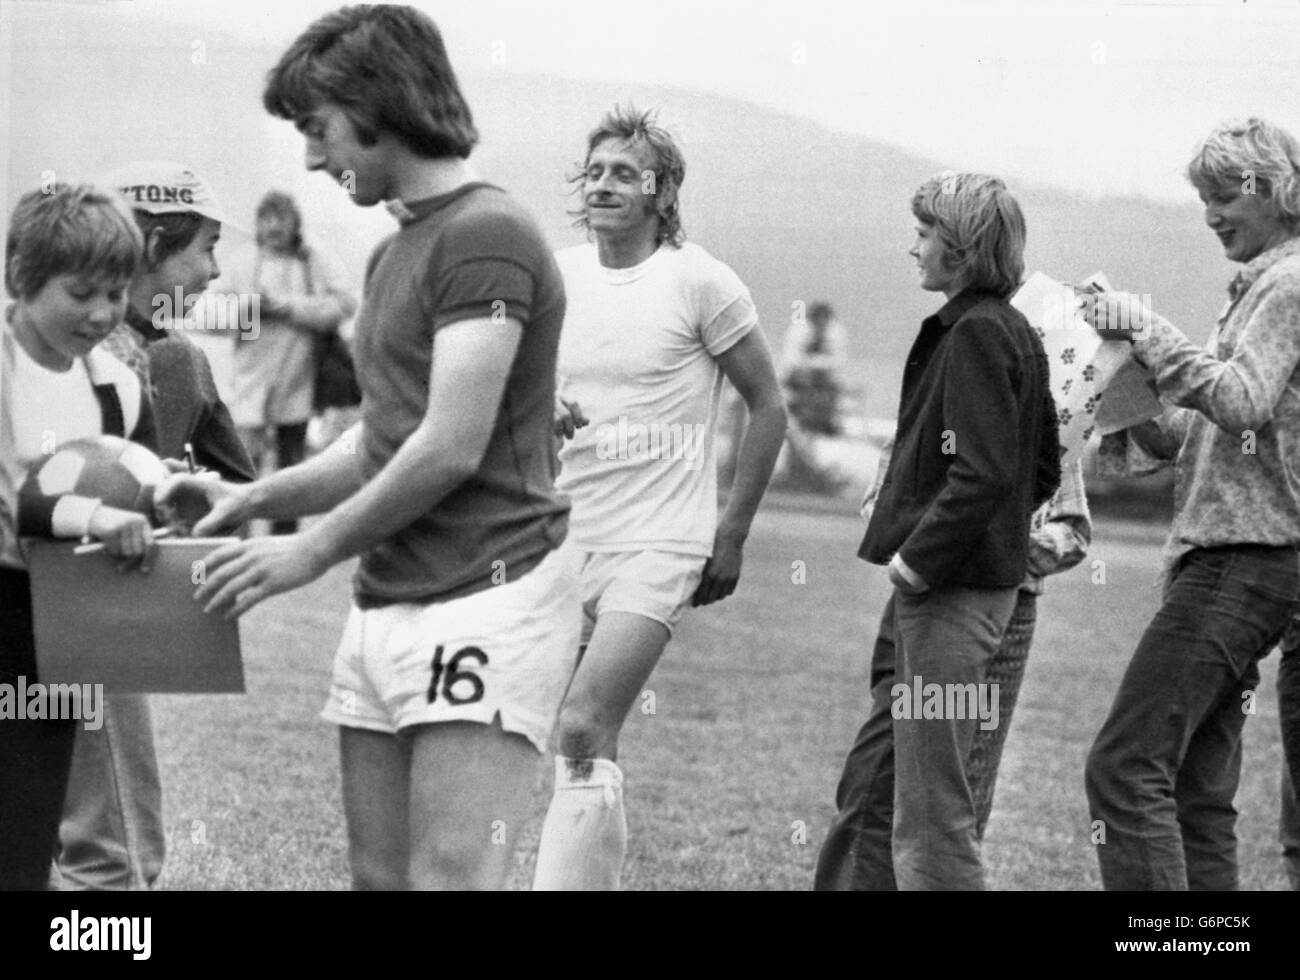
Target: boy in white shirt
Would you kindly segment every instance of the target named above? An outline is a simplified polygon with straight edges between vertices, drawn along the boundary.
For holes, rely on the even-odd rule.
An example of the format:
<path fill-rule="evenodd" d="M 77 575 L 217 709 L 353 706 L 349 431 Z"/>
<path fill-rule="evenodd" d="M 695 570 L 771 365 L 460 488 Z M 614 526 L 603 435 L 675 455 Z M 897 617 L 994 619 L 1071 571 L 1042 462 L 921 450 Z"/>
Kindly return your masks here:
<path fill-rule="evenodd" d="M 0 336 L 0 685 L 39 684 L 35 653 L 29 578 L 19 539 L 17 494 L 29 468 L 67 441 L 103 434 L 126 436 L 147 443 L 153 439 L 153 419 L 135 374 L 98 346 L 124 317 L 129 282 L 142 254 L 142 238 L 123 200 L 94 185 L 59 185 L 23 195 L 14 212 L 6 240 L 5 288 L 12 298 Z M 69 773 L 76 723 L 73 719 L 0 719 L 0 890 L 43 890 L 47 885 Z M 109 507 L 92 498 L 65 493 L 22 515 L 24 535 L 76 538 L 87 534 L 101 539 L 110 553 L 148 566 L 153 536 L 146 516 Z"/>

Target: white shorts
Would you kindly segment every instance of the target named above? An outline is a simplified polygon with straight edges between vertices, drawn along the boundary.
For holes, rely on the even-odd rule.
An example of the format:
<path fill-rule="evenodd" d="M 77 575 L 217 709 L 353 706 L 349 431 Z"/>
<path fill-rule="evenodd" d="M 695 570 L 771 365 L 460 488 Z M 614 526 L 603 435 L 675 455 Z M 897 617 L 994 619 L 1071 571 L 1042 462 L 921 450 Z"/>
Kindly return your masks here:
<path fill-rule="evenodd" d="M 588 644 L 599 615 L 612 611 L 635 613 L 663 623 L 670 633 L 684 614 L 701 579 L 706 559 L 700 556 L 674 552 L 646 550 L 625 552 L 581 552 L 580 586 L 583 616 L 580 644 Z"/>
<path fill-rule="evenodd" d="M 525 735 L 539 751 L 545 752 L 560 704 L 576 665 L 580 624 L 575 553 L 559 548 L 520 579 L 446 602 L 429 604 L 404 603 L 363 610 L 353 606 L 335 659 L 331 690 L 321 717 L 340 726 L 395 733 L 419 724 L 464 721 L 492 724 L 497 719 L 504 730 Z"/>

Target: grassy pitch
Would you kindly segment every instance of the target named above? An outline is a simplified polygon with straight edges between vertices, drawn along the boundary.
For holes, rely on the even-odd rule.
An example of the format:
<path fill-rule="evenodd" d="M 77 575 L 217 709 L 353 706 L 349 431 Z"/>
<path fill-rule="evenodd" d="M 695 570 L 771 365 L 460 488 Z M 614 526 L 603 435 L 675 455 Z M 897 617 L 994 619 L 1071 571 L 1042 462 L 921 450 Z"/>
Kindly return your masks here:
<path fill-rule="evenodd" d="M 884 572 L 855 558 L 862 528 L 854 517 L 770 508 L 761 513 L 749 538 L 740 589 L 730 600 L 688 614 L 626 726 L 621 744 L 630 837 L 624 887 L 656 890 L 807 889 L 829 819 L 843 756 L 866 713 L 867 658 L 888 589 Z M 348 607 L 350 565 L 291 595 L 276 598 L 245 618 L 243 634 L 249 693 L 245 696 L 159 696 L 153 699 L 170 847 L 161 887 L 177 889 L 336 889 L 348 886 L 335 731 L 317 717 L 327 691 L 330 663 Z M 990 886 L 999 889 L 1099 889 L 1083 785 L 1083 761 L 1143 627 L 1157 608 L 1160 532 L 1102 522 L 1085 564 L 1048 582 L 1026 679 L 1010 732 L 984 851 Z M 1277 656 L 1266 659 L 1255 715 L 1247 720 L 1242 784 L 1237 799 L 1243 889 L 1285 888 L 1276 837 L 1281 759 L 1274 682 Z M 510 887 L 527 888 L 549 791 L 550 759 L 539 763 L 535 806 L 521 837 Z"/>

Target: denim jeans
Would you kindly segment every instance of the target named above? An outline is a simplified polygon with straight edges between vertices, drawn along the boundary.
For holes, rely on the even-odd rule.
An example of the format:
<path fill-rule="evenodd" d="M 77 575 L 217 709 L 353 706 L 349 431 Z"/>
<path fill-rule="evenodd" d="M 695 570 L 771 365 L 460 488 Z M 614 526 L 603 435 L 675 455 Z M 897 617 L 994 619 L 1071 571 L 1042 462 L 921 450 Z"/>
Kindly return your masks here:
<path fill-rule="evenodd" d="M 1259 680 L 1258 662 L 1281 636 L 1300 594 L 1300 557 L 1293 548 L 1237 545 L 1194 550 L 1181 558 L 1166 587 L 1163 604 L 1142 637 L 1087 760 L 1085 779 L 1104 888 L 1115 890 L 1233 890 L 1238 885 L 1234 805 L 1242 757 L 1241 733 Z"/>
<path fill-rule="evenodd" d="M 105 697 L 102 726 L 99 730 L 78 730 L 61 825 L 54 883 L 60 890 L 135 890 L 151 888 L 161 872 L 164 857 L 165 837 L 159 776 L 147 696 L 118 694 Z"/>
<path fill-rule="evenodd" d="M 819 856 L 813 888 L 820 890 L 976 890 L 984 888 L 975 806 L 967 771 L 969 753 L 980 719 L 969 712 L 946 712 L 939 718 L 895 717 L 895 685 L 982 685 L 1012 615 L 1018 589 L 940 588 L 915 597 L 894 592 L 882 617 L 870 668 L 871 710 L 849 753 L 836 794 L 837 812 Z"/>

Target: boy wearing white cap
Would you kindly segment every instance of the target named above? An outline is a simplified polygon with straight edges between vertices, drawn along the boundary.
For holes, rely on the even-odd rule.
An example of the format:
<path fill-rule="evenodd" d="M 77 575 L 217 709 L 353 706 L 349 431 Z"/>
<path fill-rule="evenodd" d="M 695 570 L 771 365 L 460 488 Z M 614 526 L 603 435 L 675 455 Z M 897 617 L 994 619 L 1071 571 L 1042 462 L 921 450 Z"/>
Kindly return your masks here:
<path fill-rule="evenodd" d="M 194 324 L 187 318 L 193 305 L 220 272 L 213 253 L 224 225 L 231 225 L 208 184 L 189 167 L 166 161 L 140 161 L 120 167 L 106 179 L 128 199 L 145 239 L 145 260 L 132 283 L 125 323 L 107 339 L 111 349 L 137 368 L 140 353 L 148 353 L 143 366 L 155 399 L 158 418 L 158 453 L 166 458 L 182 459 L 187 442 L 193 446 L 194 462 L 238 483 L 254 479 L 255 471 L 228 410 L 219 395 L 206 357 L 188 335 Z M 247 322 L 249 338 L 256 336 L 256 322 Z"/>
<path fill-rule="evenodd" d="M 144 258 L 130 284 L 125 320 L 105 340 L 102 345 L 134 370 L 151 397 L 156 423 L 155 451 L 165 458 L 180 459 L 191 444 L 194 461 L 235 483 L 248 482 L 254 475 L 252 464 L 216 387 L 206 356 L 183 335 L 184 316 L 219 270 L 213 254 L 225 218 L 210 187 L 188 167 L 165 161 L 140 161 L 117 169 L 104 182 L 125 196 L 144 239 Z M 161 873 L 165 843 L 160 783 L 147 698 L 141 695 L 118 695 L 106 699 L 103 728 L 77 734 L 57 857 L 58 882 L 63 888 L 112 889 L 148 888 Z"/>

